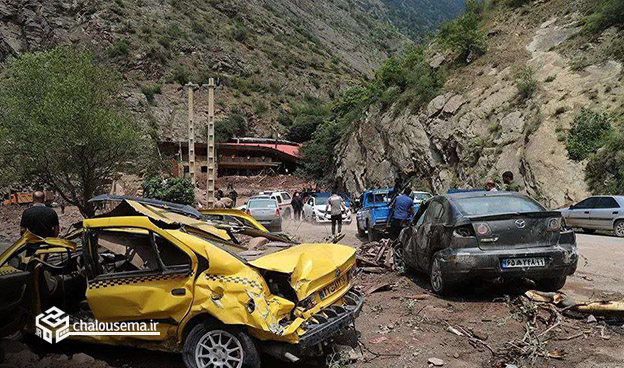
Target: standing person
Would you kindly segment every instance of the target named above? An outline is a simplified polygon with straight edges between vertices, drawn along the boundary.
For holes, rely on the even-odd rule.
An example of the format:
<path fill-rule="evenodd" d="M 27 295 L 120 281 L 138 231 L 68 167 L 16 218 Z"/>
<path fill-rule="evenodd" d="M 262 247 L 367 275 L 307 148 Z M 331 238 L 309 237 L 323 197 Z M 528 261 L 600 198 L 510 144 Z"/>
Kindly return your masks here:
<path fill-rule="evenodd" d="M 231 189 L 229 193 L 229 198 L 233 199 L 232 200 L 232 207 L 236 207 L 236 205 L 238 194 L 236 190 L 234 188 L 230 183 Z"/>
<path fill-rule="evenodd" d="M 331 193 L 331 196 L 328 198 L 325 209 L 326 217 L 329 208 L 331 212 L 332 235 L 336 235 L 336 225 L 338 225 L 338 233 L 342 233 L 342 210 L 346 211 L 346 206 L 344 202 L 343 198 L 337 195 L 337 190 L 333 189 Z"/>
<path fill-rule="evenodd" d="M 488 178 L 485 182 L 485 190 L 494 192 L 498 191 L 496 187 L 495 181 L 491 178 Z"/>
<path fill-rule="evenodd" d="M 504 190 L 507 191 L 519 192 L 521 189 L 520 185 L 515 183 L 514 180 L 514 176 L 512 172 L 511 171 L 507 171 L 502 174 L 502 175 L 504 186 Z"/>
<path fill-rule="evenodd" d="M 401 195 L 398 196 L 394 201 L 391 210 L 392 216 L 391 221 L 390 234 L 392 239 L 397 239 L 402 229 L 407 223 L 409 219 L 414 213 L 413 200 L 410 196 L 411 192 L 411 188 L 406 187 Z"/>
<path fill-rule="evenodd" d="M 296 220 L 300 220 L 303 206 L 303 200 L 301 195 L 299 192 L 295 192 L 293 196 L 292 203 L 292 205 L 294 213 L 294 219 Z"/>
<path fill-rule="evenodd" d="M 23 235 L 27 230 L 34 234 L 44 238 L 47 237 L 57 237 L 59 233 L 59 221 L 58 216 L 53 209 L 45 206 L 45 194 L 41 191 L 36 191 L 33 195 L 33 206 L 27 209 L 23 212 L 20 224 L 20 234 Z"/>

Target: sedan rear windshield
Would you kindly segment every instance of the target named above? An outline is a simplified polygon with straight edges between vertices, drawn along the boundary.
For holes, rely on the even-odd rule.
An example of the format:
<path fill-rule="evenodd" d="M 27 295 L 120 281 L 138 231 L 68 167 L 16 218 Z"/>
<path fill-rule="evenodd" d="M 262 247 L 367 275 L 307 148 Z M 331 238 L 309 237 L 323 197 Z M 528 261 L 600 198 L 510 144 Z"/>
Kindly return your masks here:
<path fill-rule="evenodd" d="M 275 200 L 269 199 L 259 199 L 257 200 L 253 200 L 248 202 L 248 208 L 252 209 L 257 208 L 270 208 L 272 209 L 277 207 Z"/>
<path fill-rule="evenodd" d="M 494 196 L 492 197 L 473 197 L 456 199 L 459 209 L 464 215 L 471 216 L 523 212 L 538 212 L 546 210 L 536 202 L 528 198 L 515 196 Z"/>

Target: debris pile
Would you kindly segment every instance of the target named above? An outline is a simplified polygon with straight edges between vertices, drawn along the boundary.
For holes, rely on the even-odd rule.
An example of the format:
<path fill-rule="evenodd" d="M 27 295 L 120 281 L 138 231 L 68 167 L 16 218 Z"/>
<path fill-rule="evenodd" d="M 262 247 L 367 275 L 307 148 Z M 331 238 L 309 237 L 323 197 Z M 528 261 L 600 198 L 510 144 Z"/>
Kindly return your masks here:
<path fill-rule="evenodd" d="M 620 334 L 624 327 L 624 319 L 622 319 L 624 308 L 624 302 L 597 302 L 577 303 L 561 292 L 542 292 L 531 290 L 522 295 L 514 298 L 507 298 L 506 303 L 510 309 L 511 317 L 517 321 L 523 323 L 525 332 L 522 339 L 517 339 L 507 342 L 504 347 L 494 354 L 501 361 L 517 363 L 521 359 L 533 363 L 539 358 L 565 359 L 566 354 L 565 350 L 558 346 L 558 342 L 582 338 L 587 339 L 593 337 L 604 339 L 610 339 L 609 330 Z M 567 317 L 585 320 L 585 325 L 581 325 L 572 319 Z M 603 316 L 600 321 L 594 315 Z"/>
<path fill-rule="evenodd" d="M 394 250 L 392 246 L 392 241 L 389 239 L 383 239 L 377 242 L 371 242 L 363 245 L 358 251 L 357 260 L 360 271 L 367 273 L 383 273 L 395 270 L 394 257 Z"/>

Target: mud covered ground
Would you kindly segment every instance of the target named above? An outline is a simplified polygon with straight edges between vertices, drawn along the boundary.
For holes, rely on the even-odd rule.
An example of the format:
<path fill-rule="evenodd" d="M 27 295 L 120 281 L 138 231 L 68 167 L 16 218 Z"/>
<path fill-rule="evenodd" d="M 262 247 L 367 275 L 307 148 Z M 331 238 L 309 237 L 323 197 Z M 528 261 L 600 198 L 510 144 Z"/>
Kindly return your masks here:
<path fill-rule="evenodd" d="M 561 316 L 560 322 L 546 333 L 548 327 L 554 324 L 548 309 L 539 307 L 536 314 L 518 302 L 518 298 L 531 286 L 523 283 L 500 285 L 477 284 L 466 287 L 454 296 L 442 298 L 431 294 L 426 277 L 413 273 L 402 276 L 389 272 L 381 274 L 360 274 L 356 282 L 359 288 L 366 290 L 374 285 L 385 284 L 384 288 L 367 296 L 367 301 L 356 324 L 360 342 L 353 355 L 358 356 L 361 348 L 362 356 L 353 361 L 335 356 L 329 367 L 427 367 L 430 358 L 440 359 L 446 367 L 505 367 L 508 363 L 521 367 L 624 367 L 624 336 L 607 326 L 600 317 L 597 322 L 588 322 L 586 317 L 576 319 Z M 623 298 L 624 284 L 620 260 L 624 259 L 624 240 L 604 235 L 577 235 L 581 257 L 577 274 L 570 278 L 563 291 L 577 300 L 594 300 Z M 68 355 L 84 352 L 105 366 L 146 368 L 150 367 L 175 368 L 184 366 L 179 355 L 154 352 L 129 348 L 95 346 L 66 342 L 52 346 L 33 339 L 27 339 L 28 348 L 40 357 Z M 284 223 L 284 230 L 305 242 L 319 241 L 329 234 L 330 226 L 291 221 Z M 530 334 L 540 337 L 536 347 L 537 354 L 521 355 L 514 346 L 527 334 L 526 325 L 534 317 L 536 329 Z M 356 237 L 355 224 L 345 226 L 346 237 L 341 242 L 358 248 L 365 241 Z M 265 359 L 264 367 L 286 367 L 319 366 L 315 362 L 293 365 L 287 365 L 271 359 Z M 49 358 L 48 365 L 33 361 L 30 366 L 39 368 L 54 367 Z M 25 347 L 14 343 L 7 350 L 19 351 Z M 459 337 L 453 330 L 466 332 Z"/>

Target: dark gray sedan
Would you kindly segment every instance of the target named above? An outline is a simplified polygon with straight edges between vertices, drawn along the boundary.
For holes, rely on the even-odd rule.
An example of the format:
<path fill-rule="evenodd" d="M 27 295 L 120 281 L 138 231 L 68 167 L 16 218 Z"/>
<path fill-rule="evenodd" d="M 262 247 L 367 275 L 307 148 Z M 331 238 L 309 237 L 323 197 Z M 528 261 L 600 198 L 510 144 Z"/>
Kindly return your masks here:
<path fill-rule="evenodd" d="M 400 243 L 397 250 L 399 260 L 409 267 L 429 274 L 432 289 L 441 295 L 461 283 L 480 278 L 501 278 L 505 279 L 526 278 L 533 280 L 539 289 L 547 291 L 557 290 L 564 286 L 567 276 L 575 272 L 578 259 L 574 232 L 565 227 L 560 213 L 548 211 L 536 201 L 526 195 L 509 192 L 468 192 L 437 196 L 420 205 L 411 226 L 404 229 L 399 237 Z"/>

